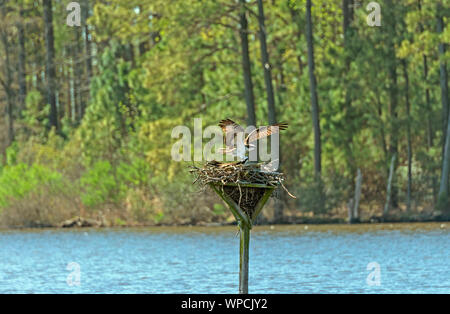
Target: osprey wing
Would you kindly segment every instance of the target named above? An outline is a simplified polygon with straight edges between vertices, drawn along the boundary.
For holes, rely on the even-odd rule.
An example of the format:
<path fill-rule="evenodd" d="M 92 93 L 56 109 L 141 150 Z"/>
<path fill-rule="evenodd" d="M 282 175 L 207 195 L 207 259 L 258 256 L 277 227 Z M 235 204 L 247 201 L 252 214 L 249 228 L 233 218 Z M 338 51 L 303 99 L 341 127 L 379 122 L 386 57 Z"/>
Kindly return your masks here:
<path fill-rule="evenodd" d="M 245 140 L 245 145 L 247 145 L 262 138 L 267 137 L 273 134 L 279 133 L 281 129 L 282 130 L 283 130 L 287 129 L 288 125 L 287 123 L 279 123 L 268 126 L 263 126 L 259 128 L 254 130 L 249 134 Z"/>
<path fill-rule="evenodd" d="M 234 145 L 234 141 L 236 134 L 241 132 L 245 132 L 245 130 L 241 126 L 230 119 L 226 118 L 228 119 L 221 120 L 219 124 L 219 125 L 222 129 L 225 135 L 225 139 L 227 147 L 233 147 Z"/>

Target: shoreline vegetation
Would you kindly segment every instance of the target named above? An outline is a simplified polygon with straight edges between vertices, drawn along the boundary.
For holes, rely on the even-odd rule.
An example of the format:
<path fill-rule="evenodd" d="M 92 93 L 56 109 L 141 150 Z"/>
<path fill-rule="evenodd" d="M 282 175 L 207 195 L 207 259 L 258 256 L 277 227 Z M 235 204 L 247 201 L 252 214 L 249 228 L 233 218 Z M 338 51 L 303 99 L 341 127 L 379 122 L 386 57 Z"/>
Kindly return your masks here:
<path fill-rule="evenodd" d="M 12 230 L 15 229 L 33 229 L 54 228 L 58 229 L 71 228 L 104 228 L 119 227 L 123 228 L 146 227 L 184 227 L 188 226 L 203 227 L 209 227 L 232 226 L 237 224 L 232 214 L 227 215 L 223 214 L 218 216 L 213 214 L 213 216 L 201 220 L 193 218 L 183 220 L 175 219 L 171 220 L 139 222 L 133 221 L 127 221 L 122 215 L 122 218 L 112 215 L 111 217 L 104 216 L 90 217 L 77 215 L 59 222 L 44 222 L 39 220 L 29 221 L 26 224 L 16 221 L 14 225 L 7 225 L 0 219 L 0 229 Z M 376 224 L 409 223 L 440 223 L 450 222 L 450 216 L 443 215 L 438 212 L 411 215 L 400 211 L 394 212 L 387 216 L 377 215 L 369 216 L 349 222 L 349 218 L 342 216 L 335 216 L 293 215 L 286 216 L 281 219 L 275 220 L 263 214 L 258 218 L 256 226 L 293 225 L 353 225 Z"/>
<path fill-rule="evenodd" d="M 440 216 L 419 216 L 415 217 L 407 216 L 399 216 L 381 217 L 372 217 L 368 220 L 362 220 L 357 222 L 353 222 L 350 224 L 377 224 L 406 223 L 429 223 L 450 222 L 450 217 Z M 321 225 L 336 224 L 340 225 L 349 224 L 345 219 L 337 218 L 296 218 L 283 221 L 275 222 L 264 221 L 256 225 L 260 226 L 289 225 Z M 236 222 L 223 221 L 225 222 L 198 222 L 195 224 L 172 224 L 168 223 L 144 224 L 123 224 L 119 227 L 131 228 L 136 227 L 170 227 L 191 226 L 208 227 L 231 226 L 236 225 Z M 86 219 L 81 217 L 76 217 L 65 221 L 55 226 L 44 226 L 42 227 L 61 228 L 73 228 L 96 227 L 100 228 L 105 227 L 118 227 L 113 225 L 103 225 L 102 222 L 90 219 Z"/>
<path fill-rule="evenodd" d="M 355 233 L 359 234 L 382 231 L 391 231 L 412 232 L 431 231 L 450 232 L 450 221 L 433 221 L 431 222 L 395 222 L 373 223 L 360 223 L 350 224 L 346 223 L 292 224 L 269 224 L 253 225 L 252 232 L 258 233 L 271 233 L 284 232 L 305 234 L 309 232 L 330 233 Z M 48 232 L 52 233 L 67 232 L 84 233 L 101 232 L 134 232 L 167 233 L 181 234 L 190 233 L 211 233 L 215 234 L 224 232 L 234 236 L 238 226 L 234 224 L 215 224 L 213 225 L 172 225 L 130 226 L 108 226 L 100 227 L 96 226 L 86 227 L 61 228 L 53 227 L 27 228 L 5 228 L 0 226 L 0 233 L 35 233 Z"/>
<path fill-rule="evenodd" d="M 255 225 L 256 228 L 270 228 L 271 231 L 277 227 L 304 227 L 306 231 L 311 228 L 317 228 L 321 230 L 325 230 L 326 226 L 334 226 L 332 228 L 340 227 L 344 228 L 349 227 L 349 228 L 361 226 L 382 226 L 382 228 L 396 228 L 395 226 L 407 225 L 424 226 L 431 224 L 444 230 L 449 227 L 450 217 L 439 217 L 432 220 L 427 218 L 414 220 L 408 219 L 374 219 L 367 221 L 362 221 L 350 223 L 337 219 L 306 219 L 302 220 L 276 223 L 265 222 Z M 236 222 L 222 222 L 212 223 L 200 222 L 196 224 L 166 224 L 162 223 L 154 224 L 137 224 L 103 225 L 101 222 L 81 217 L 74 217 L 63 222 L 57 225 L 45 225 L 23 226 L 7 227 L 0 225 L 0 231 L 17 230 L 37 230 L 52 229 L 56 230 L 71 229 L 76 229 L 80 230 L 87 229 L 101 229 L 118 228 L 122 229 L 147 228 L 183 228 L 187 227 L 204 228 L 215 228 L 237 226 Z"/>

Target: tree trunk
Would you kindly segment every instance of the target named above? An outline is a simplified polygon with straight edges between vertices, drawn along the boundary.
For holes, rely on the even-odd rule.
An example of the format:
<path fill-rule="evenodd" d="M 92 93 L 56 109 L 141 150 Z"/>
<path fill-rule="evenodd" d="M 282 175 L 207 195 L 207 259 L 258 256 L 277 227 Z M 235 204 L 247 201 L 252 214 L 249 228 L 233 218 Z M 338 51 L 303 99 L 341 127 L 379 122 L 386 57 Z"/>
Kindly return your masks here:
<path fill-rule="evenodd" d="M 348 217 L 348 223 L 351 224 L 355 221 L 353 220 L 354 210 L 354 198 L 350 198 L 349 202 L 347 203 Z"/>
<path fill-rule="evenodd" d="M 351 24 L 353 20 L 353 0 L 342 0 L 343 20 L 344 48 L 344 71 L 342 74 L 345 91 L 344 111 L 346 115 L 346 121 L 352 121 L 353 117 L 351 116 L 353 111 L 352 104 L 352 92 L 350 89 L 350 83 L 348 74 L 350 70 L 351 60 L 351 56 L 349 52 L 351 48 L 352 33 Z M 353 146 L 353 129 L 348 130 L 345 133 L 346 140 L 344 145 L 345 147 L 347 158 L 347 167 L 352 175 L 356 170 L 357 165 L 354 157 Z"/>
<path fill-rule="evenodd" d="M 428 82 L 428 62 L 427 57 L 424 53 L 423 56 L 424 78 L 424 83 L 426 84 L 425 91 L 426 108 L 427 112 L 427 146 L 429 150 L 433 145 L 433 137 L 432 114 L 432 109 L 430 99 L 430 91 L 427 84 Z M 419 30 L 422 34 L 424 30 L 422 23 L 419 23 Z M 422 10 L 421 5 L 421 0 L 418 0 L 418 6 L 420 12 Z"/>
<path fill-rule="evenodd" d="M 26 82 L 26 60 L 25 39 L 25 35 L 23 14 L 23 10 L 24 9 L 20 8 L 19 16 L 20 14 L 20 19 L 17 23 L 18 41 L 18 81 L 19 85 L 18 102 L 19 110 L 21 113 L 24 108 L 25 110 L 25 103 L 27 91 Z"/>
<path fill-rule="evenodd" d="M 81 30 L 77 27 L 74 28 L 75 35 L 75 39 L 73 44 L 74 46 L 73 52 L 74 52 L 73 58 L 74 62 L 74 92 L 75 100 L 77 111 L 77 122 L 81 124 L 84 114 L 85 108 L 83 100 L 83 95 L 82 91 L 83 87 L 82 82 L 83 84 L 82 76 L 83 78 L 83 54 L 80 42 L 81 40 Z"/>
<path fill-rule="evenodd" d="M 354 197 L 349 200 L 348 205 L 348 221 L 350 224 L 355 222 L 359 222 L 359 206 L 361 194 L 362 184 L 362 174 L 360 169 L 358 168 L 355 182 L 355 186 Z"/>
<path fill-rule="evenodd" d="M 314 131 L 314 156 L 315 174 L 316 178 L 320 178 L 321 172 L 321 136 L 319 114 L 319 106 L 318 102 L 316 81 L 315 72 L 314 50 L 313 45 L 312 25 L 311 8 L 311 0 L 307 0 L 306 5 L 306 32 L 308 52 L 308 61 L 309 75 L 310 85 L 311 101 L 312 119 Z"/>
<path fill-rule="evenodd" d="M 2 33 L 2 38 L 5 54 L 5 63 L 6 81 L 4 82 L 5 86 L 3 86 L 6 94 L 7 102 L 7 107 L 6 109 L 8 121 L 7 130 L 8 128 L 8 138 L 7 136 L 8 141 L 7 146 L 11 145 L 14 140 L 15 135 L 14 132 L 14 124 L 13 107 L 13 103 L 12 76 L 12 72 L 10 67 L 9 48 L 7 38 L 7 34 Z"/>
<path fill-rule="evenodd" d="M 5 81 L 2 81 L 6 96 L 7 100 L 7 106 L 6 110 L 8 121 L 7 130 L 8 128 L 8 135 L 7 139 L 8 141 L 7 146 L 11 145 L 14 140 L 14 128 L 13 105 L 13 91 L 12 86 L 13 80 L 11 67 L 10 52 L 10 43 L 9 43 L 7 30 L 8 29 L 4 28 L 0 30 L 0 34 L 5 56 L 5 62 L 4 66 L 5 70 Z M 6 8 L 3 6 L 1 12 L 3 20 L 6 16 Z"/>
<path fill-rule="evenodd" d="M 72 85 L 71 68 L 71 64 L 67 61 L 63 66 L 63 72 L 65 85 L 66 87 L 64 88 L 65 104 L 64 115 L 68 121 L 73 122 L 72 109 L 72 100 L 71 93 Z M 70 59 L 70 50 L 67 44 L 65 44 L 63 49 L 63 53 L 64 57 L 66 60 Z"/>
<path fill-rule="evenodd" d="M 285 75 L 283 69 L 283 61 L 281 56 L 283 55 L 285 51 L 278 43 L 279 42 L 274 42 L 275 47 L 279 47 L 277 54 L 276 63 L 276 67 L 278 70 L 279 75 L 275 76 L 275 87 L 277 98 L 279 108 L 284 108 L 284 103 L 283 96 L 286 92 Z M 284 215 L 283 217 L 284 206 L 286 199 L 286 194 L 283 192 L 279 193 L 279 198 L 275 198 L 275 202 L 274 221 L 278 223 L 283 223 Z M 281 161 L 283 158 L 281 154 L 281 148 L 279 151 L 279 160 Z M 279 166 L 281 167 L 281 163 Z"/>
<path fill-rule="evenodd" d="M 355 221 L 359 221 L 359 205 L 361 196 L 362 182 L 363 179 L 362 174 L 360 169 L 358 167 L 357 173 L 355 189 L 354 203 L 353 212 L 353 220 Z"/>
<path fill-rule="evenodd" d="M 246 15 L 245 0 L 240 0 L 240 33 L 241 43 L 242 65 L 244 81 L 245 91 L 245 97 L 247 109 L 247 124 L 251 125 L 256 127 L 256 119 L 254 101 L 253 85 L 251 73 L 251 66 L 249 54 L 248 33 L 248 23 Z"/>
<path fill-rule="evenodd" d="M 442 210 L 448 210 L 449 201 L 448 198 L 448 182 L 449 170 L 450 148 L 450 123 L 448 123 L 447 129 L 447 133 L 444 152 L 441 178 L 439 194 L 438 203 L 438 208 Z M 450 122 L 450 118 L 448 121 Z"/>
<path fill-rule="evenodd" d="M 271 72 L 271 66 L 269 61 L 269 57 L 267 49 L 266 37 L 265 20 L 262 0 L 258 0 L 258 9 L 259 13 L 258 17 L 259 25 L 259 33 L 260 39 L 261 55 L 264 72 L 264 76 L 267 95 L 268 107 L 268 118 L 269 124 L 275 124 L 277 120 L 276 119 L 275 103 Z"/>
<path fill-rule="evenodd" d="M 353 20 L 353 0 L 342 0 L 343 20 L 343 24 L 344 42 L 347 42 L 349 38 L 349 32 L 351 23 Z M 347 43 L 344 43 L 345 46 L 347 46 Z"/>
<path fill-rule="evenodd" d="M 383 110 L 382 105 L 379 98 L 378 100 L 377 98 L 377 107 L 378 117 L 380 124 L 380 128 L 381 148 L 382 148 L 384 155 L 384 159 L 387 160 L 388 158 L 388 153 L 386 137 L 385 131 L 385 127 L 383 121 Z"/>
<path fill-rule="evenodd" d="M 261 53 L 262 62 L 263 66 L 265 83 L 267 96 L 268 108 L 268 120 L 269 124 L 273 124 L 277 123 L 276 113 L 275 106 L 275 100 L 272 80 L 271 67 L 267 48 L 266 35 L 265 20 L 263 4 L 262 0 L 258 0 L 258 12 L 259 30 Z M 278 222 L 282 221 L 283 218 L 284 204 L 281 197 L 280 199 L 275 201 L 275 205 L 274 220 Z M 282 168 L 281 167 L 281 147 L 279 147 L 279 165 L 278 169 Z"/>
<path fill-rule="evenodd" d="M 90 33 L 87 21 L 89 14 L 90 7 L 89 4 L 89 0 L 83 0 L 83 18 L 84 38 L 85 58 L 86 66 L 85 73 L 86 73 L 85 77 L 85 81 L 83 91 L 85 95 L 84 99 L 85 103 L 83 111 L 84 112 L 89 102 L 90 98 L 90 85 L 93 74 L 92 63 L 92 49 L 91 44 Z"/>
<path fill-rule="evenodd" d="M 395 9 L 393 2 L 389 0 L 386 5 L 390 8 L 390 13 L 388 18 L 389 24 L 387 36 L 388 38 L 388 54 L 387 58 L 388 68 L 388 75 L 390 82 L 389 86 L 390 120 L 390 138 L 389 153 L 391 157 L 398 154 L 398 116 L 397 109 L 398 97 L 397 74 L 397 64 L 394 39 L 396 32 Z M 398 208 L 398 191 L 394 183 L 392 187 L 391 203 L 394 208 Z M 396 163 L 394 163 L 394 173 L 396 168 Z"/>
<path fill-rule="evenodd" d="M 47 90 L 47 101 L 50 106 L 49 123 L 49 129 L 54 128 L 59 132 L 58 117 L 57 112 L 55 91 L 56 89 L 56 75 L 54 61 L 55 52 L 54 49 L 54 37 L 52 19 L 52 4 L 51 0 L 43 0 L 45 34 L 46 54 L 46 68 Z"/>
<path fill-rule="evenodd" d="M 298 42 L 302 41 L 301 40 L 302 26 L 300 22 L 300 19 L 299 12 L 297 9 L 290 7 L 290 9 L 292 20 L 297 26 L 297 30 L 296 34 Z M 299 70 L 299 76 L 301 77 L 303 74 L 304 65 L 301 59 L 301 52 L 298 52 L 298 53 L 297 57 L 296 57 Z"/>
<path fill-rule="evenodd" d="M 282 44 L 282 43 L 277 40 L 274 40 L 274 46 L 278 48 L 277 49 L 276 51 L 277 55 L 275 58 L 276 67 L 278 75 L 275 76 L 275 88 L 277 97 L 278 105 L 281 108 L 285 107 L 284 106 L 284 101 L 283 99 L 286 92 L 285 71 L 284 73 L 283 62 L 283 57 L 281 57 L 285 54 L 286 50 Z"/>
<path fill-rule="evenodd" d="M 84 38 L 85 43 L 86 73 L 86 77 L 87 83 L 86 81 L 87 86 L 90 86 L 90 82 L 93 74 L 92 65 L 92 54 L 91 41 L 89 37 L 90 35 L 89 28 L 87 22 L 87 20 L 89 16 L 89 11 L 90 7 L 89 4 L 89 0 L 84 0 L 83 3 L 84 6 L 83 10 L 83 14 Z"/>
<path fill-rule="evenodd" d="M 425 90 L 426 102 L 426 107 L 428 112 L 427 115 L 427 132 L 428 134 L 427 139 L 427 143 L 429 149 L 433 146 L 433 132 L 432 113 L 432 109 L 430 97 L 430 91 L 428 87 L 427 86 Z M 424 81 L 427 85 L 428 79 L 428 67 L 427 56 L 423 54 L 424 74 Z"/>
<path fill-rule="evenodd" d="M 388 213 L 392 202 L 391 197 L 392 199 L 392 183 L 394 175 L 395 170 L 394 167 L 395 163 L 396 155 L 393 155 L 391 161 L 389 171 L 389 175 L 388 179 L 387 188 L 386 201 L 383 213 L 383 216 L 386 216 Z"/>
<path fill-rule="evenodd" d="M 445 145 L 446 134 L 447 124 L 448 126 L 449 113 L 448 90 L 448 78 L 445 60 L 443 59 L 446 51 L 446 47 L 444 43 L 441 42 L 439 45 L 440 67 L 440 78 L 441 98 L 443 118 L 443 145 Z M 439 1 L 437 4 L 437 33 L 440 34 L 443 32 L 444 27 L 444 23 L 442 13 L 442 6 Z"/>
<path fill-rule="evenodd" d="M 449 173 L 450 145 L 450 119 L 448 116 L 449 112 L 448 107 L 448 78 L 447 73 L 446 64 L 443 59 L 445 52 L 446 48 L 444 44 L 440 42 L 439 47 L 439 55 L 441 59 L 440 64 L 440 79 L 441 97 L 443 112 L 443 114 L 447 113 L 447 116 L 443 118 L 447 123 L 446 127 L 446 131 L 443 136 L 445 140 L 444 150 L 443 153 L 442 170 L 439 194 L 438 204 L 438 208 L 445 210 L 448 210 L 449 201 L 448 198 L 448 181 Z M 437 9 L 437 29 L 438 33 L 442 33 L 444 27 L 443 23 L 443 19 L 441 15 L 442 7 L 438 2 Z"/>
<path fill-rule="evenodd" d="M 408 167 L 407 171 L 408 175 L 407 190 L 407 211 L 409 212 L 411 209 L 411 199 L 412 177 L 412 152 L 411 129 L 411 121 L 410 110 L 409 87 L 409 79 L 406 61 L 403 58 L 402 63 L 404 72 L 405 86 L 405 99 L 407 119 L 407 149 Z"/>

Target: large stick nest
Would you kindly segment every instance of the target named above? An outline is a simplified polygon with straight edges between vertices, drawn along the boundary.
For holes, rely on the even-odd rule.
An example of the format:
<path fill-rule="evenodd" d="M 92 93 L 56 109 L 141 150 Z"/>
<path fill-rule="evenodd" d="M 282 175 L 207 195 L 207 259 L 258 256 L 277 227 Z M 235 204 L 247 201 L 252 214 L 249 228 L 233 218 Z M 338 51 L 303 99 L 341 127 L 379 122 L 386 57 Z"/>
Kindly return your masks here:
<path fill-rule="evenodd" d="M 190 172 L 196 176 L 194 183 L 199 183 L 203 185 L 214 184 L 220 184 L 225 185 L 229 183 L 238 184 L 261 184 L 276 187 L 284 181 L 284 174 L 277 172 L 267 172 L 261 170 L 261 163 L 222 163 L 215 161 L 210 161 L 203 165 L 203 167 L 191 166 Z"/>
<path fill-rule="evenodd" d="M 223 192 L 227 195 L 248 215 L 251 220 L 255 211 L 256 206 L 263 196 L 265 192 L 264 188 L 245 187 L 235 186 L 222 186 Z"/>
<path fill-rule="evenodd" d="M 222 163 L 215 161 L 210 161 L 203 165 L 203 167 L 192 166 L 190 171 L 195 177 L 195 183 L 205 186 L 212 184 L 219 186 L 225 194 L 231 198 L 251 219 L 255 208 L 259 201 L 263 196 L 266 189 L 259 187 L 249 187 L 244 185 L 251 184 L 259 184 L 271 187 L 277 187 L 281 185 L 287 192 L 283 185 L 284 177 L 283 173 L 277 172 L 261 171 L 261 163 Z"/>

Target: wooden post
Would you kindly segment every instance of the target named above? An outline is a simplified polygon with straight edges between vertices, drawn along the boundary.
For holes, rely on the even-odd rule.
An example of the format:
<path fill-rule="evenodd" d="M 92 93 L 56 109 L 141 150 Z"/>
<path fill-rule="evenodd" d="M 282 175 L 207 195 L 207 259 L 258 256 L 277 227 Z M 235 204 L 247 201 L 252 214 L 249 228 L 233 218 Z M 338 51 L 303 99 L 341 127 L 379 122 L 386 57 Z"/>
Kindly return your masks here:
<path fill-rule="evenodd" d="M 249 251 L 250 231 L 250 227 L 245 224 L 240 224 L 240 260 L 239 283 L 239 294 L 248 294 L 248 288 L 249 266 Z"/>
<path fill-rule="evenodd" d="M 249 263 L 249 253 L 250 231 L 254 222 L 272 193 L 276 187 L 259 184 L 240 184 L 240 187 L 247 188 L 262 188 L 266 190 L 263 195 L 255 207 L 253 215 L 251 219 L 239 206 L 239 205 L 226 194 L 224 192 L 220 185 L 210 184 L 211 188 L 217 193 L 228 206 L 233 215 L 237 221 L 240 231 L 240 244 L 239 259 L 240 263 L 239 278 L 239 294 L 248 294 Z M 237 184 L 230 184 L 225 185 L 232 186 L 237 186 Z"/>

